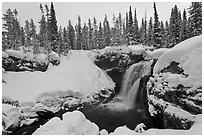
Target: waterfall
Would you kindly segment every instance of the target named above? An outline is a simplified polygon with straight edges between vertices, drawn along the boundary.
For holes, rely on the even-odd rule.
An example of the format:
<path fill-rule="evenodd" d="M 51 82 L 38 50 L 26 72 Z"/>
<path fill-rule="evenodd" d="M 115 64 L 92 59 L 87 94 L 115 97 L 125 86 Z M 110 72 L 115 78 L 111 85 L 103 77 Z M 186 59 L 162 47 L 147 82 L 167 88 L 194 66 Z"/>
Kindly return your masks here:
<path fill-rule="evenodd" d="M 151 68 L 151 62 L 141 62 L 139 63 L 133 64 L 133 65 L 129 67 L 127 71 L 125 73 L 123 80 L 121 89 L 119 95 L 117 97 L 122 99 L 125 104 L 130 107 L 134 106 L 134 105 L 136 101 L 135 99 L 139 97 L 136 97 L 141 94 L 139 90 L 140 86 L 140 79 L 146 75 L 150 74 Z"/>

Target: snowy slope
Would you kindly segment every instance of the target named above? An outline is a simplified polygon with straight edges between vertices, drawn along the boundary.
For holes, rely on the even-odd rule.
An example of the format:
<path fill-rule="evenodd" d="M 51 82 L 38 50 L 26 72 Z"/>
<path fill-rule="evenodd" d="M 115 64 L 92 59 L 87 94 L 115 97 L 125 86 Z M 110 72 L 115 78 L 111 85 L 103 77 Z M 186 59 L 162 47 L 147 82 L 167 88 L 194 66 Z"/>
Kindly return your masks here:
<path fill-rule="evenodd" d="M 154 74 L 155 74 L 159 73 L 162 69 L 170 65 L 171 62 L 174 61 L 179 63 L 179 67 L 181 67 L 184 71 L 184 73 L 188 75 L 188 77 L 184 77 L 180 76 L 179 78 L 177 77 L 174 78 L 177 80 L 176 84 L 181 84 L 185 86 L 196 87 L 201 87 L 202 85 L 202 36 L 197 36 L 192 38 L 191 38 L 184 41 L 180 43 L 171 49 L 160 56 L 154 68 Z M 173 81 L 172 78 L 171 76 L 171 81 Z"/>
<path fill-rule="evenodd" d="M 94 93 L 98 93 L 100 90 L 107 89 L 113 89 L 115 85 L 112 80 L 108 76 L 108 75 L 99 68 L 91 61 L 89 59 L 85 54 L 71 54 L 65 57 L 65 56 L 61 57 L 61 63 L 57 66 L 51 67 L 45 72 L 8 72 L 6 76 L 7 83 L 2 85 L 3 96 L 7 96 L 13 99 L 17 99 L 21 102 L 28 102 L 35 101 L 37 96 L 44 93 L 49 93 L 61 91 L 65 91 L 71 90 L 75 92 L 78 92 L 83 95 L 87 96 Z"/>
<path fill-rule="evenodd" d="M 168 51 L 170 50 L 167 48 L 159 48 L 161 49 L 157 49 L 151 52 L 150 51 L 150 56 L 155 59 L 157 59 L 163 54 Z"/>

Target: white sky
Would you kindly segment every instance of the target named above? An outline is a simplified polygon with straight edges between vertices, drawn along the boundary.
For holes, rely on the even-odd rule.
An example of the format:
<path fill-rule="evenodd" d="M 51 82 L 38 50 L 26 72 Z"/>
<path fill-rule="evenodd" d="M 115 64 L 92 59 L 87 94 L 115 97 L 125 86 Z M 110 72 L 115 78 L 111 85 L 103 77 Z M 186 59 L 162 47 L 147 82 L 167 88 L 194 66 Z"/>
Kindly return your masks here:
<path fill-rule="evenodd" d="M 145 11 L 146 9 L 147 21 L 151 15 L 153 18 L 153 2 L 54 2 L 54 6 L 56 14 L 57 22 L 58 26 L 60 26 L 64 27 L 68 25 L 68 22 L 69 18 L 74 26 L 77 22 L 77 17 L 79 14 L 82 20 L 82 23 L 87 22 L 89 18 L 93 19 L 93 17 L 96 17 L 97 21 L 103 21 L 105 13 L 106 14 L 107 14 L 109 22 L 111 23 L 112 21 L 112 16 L 113 14 L 118 15 L 119 12 L 121 12 L 122 16 L 125 17 L 125 13 L 129 11 L 129 6 L 133 7 L 132 8 L 133 14 L 134 12 L 135 7 L 137 11 L 137 18 L 140 24 L 141 23 L 141 19 L 145 16 Z M 20 23 L 24 26 L 25 20 L 29 20 L 32 18 L 34 21 L 38 29 L 38 21 L 39 21 L 41 17 L 40 8 L 39 9 L 40 2 L 3 2 L 2 5 L 2 16 L 8 8 L 14 9 L 18 9 L 17 10 L 19 14 Z M 157 10 L 159 17 L 159 21 L 163 20 L 164 21 L 169 20 L 171 11 L 171 7 L 172 9 L 176 3 L 177 7 L 183 12 L 184 7 L 186 9 L 190 6 L 190 2 L 156 2 Z M 47 3 L 50 8 L 50 4 L 48 1 Z M 41 2 L 42 4 L 46 4 L 45 2 Z"/>

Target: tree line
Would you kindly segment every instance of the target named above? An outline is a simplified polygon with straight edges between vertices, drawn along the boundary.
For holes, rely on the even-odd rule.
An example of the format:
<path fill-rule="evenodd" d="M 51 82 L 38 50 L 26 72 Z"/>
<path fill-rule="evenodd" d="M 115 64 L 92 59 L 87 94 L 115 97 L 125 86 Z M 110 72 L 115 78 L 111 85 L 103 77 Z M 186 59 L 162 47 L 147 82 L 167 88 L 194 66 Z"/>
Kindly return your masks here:
<path fill-rule="evenodd" d="M 141 25 L 138 24 L 136 8 L 133 11 L 130 5 L 129 10 L 123 18 L 121 12 L 117 15 L 113 14 L 112 23 L 113 25 L 111 26 L 107 18 L 106 14 L 102 22 L 98 22 L 94 16 L 93 20 L 89 19 L 87 23 L 81 24 L 81 18 L 78 14 L 78 20 L 77 24 L 73 27 L 71 20 L 68 21 L 68 26 L 66 27 L 57 26 L 57 22 L 53 3 L 51 2 L 50 8 L 46 5 L 40 4 L 41 18 L 39 22 L 39 32 L 37 33 L 35 25 L 33 19 L 25 21 L 25 26 L 21 26 L 19 22 L 18 13 L 16 9 L 14 10 L 9 9 L 3 15 L 2 44 L 2 50 L 11 49 L 17 49 L 20 47 L 24 47 L 24 50 L 31 51 L 35 54 L 45 52 L 43 53 L 49 52 L 52 50 L 58 53 L 67 53 L 70 49 L 79 50 L 101 49 L 107 46 L 136 45 L 141 44 L 155 48 L 170 48 L 182 41 L 191 37 L 202 34 L 202 2 L 192 2 L 190 6 L 187 10 L 183 10 L 183 15 L 176 5 L 171 9 L 171 13 L 170 20 L 165 22 L 159 20 L 159 16 L 157 12 L 156 3 L 153 3 L 154 15 L 147 20 L 146 15 L 142 20 Z M 189 17 L 187 17 L 187 13 L 189 13 Z"/>

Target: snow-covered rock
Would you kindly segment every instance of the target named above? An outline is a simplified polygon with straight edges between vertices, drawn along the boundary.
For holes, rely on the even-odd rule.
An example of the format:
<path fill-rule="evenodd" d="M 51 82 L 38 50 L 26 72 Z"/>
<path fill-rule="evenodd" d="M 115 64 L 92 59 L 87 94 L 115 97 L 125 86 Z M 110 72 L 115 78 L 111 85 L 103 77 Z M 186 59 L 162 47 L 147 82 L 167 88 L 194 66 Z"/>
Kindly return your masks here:
<path fill-rule="evenodd" d="M 128 128 L 126 127 L 128 126 L 123 126 L 116 128 L 114 132 L 112 133 L 109 134 L 111 135 L 134 135 L 138 134 L 134 131 Z"/>
<path fill-rule="evenodd" d="M 108 135 L 108 131 L 104 129 L 102 129 L 99 134 L 102 135 Z"/>
<path fill-rule="evenodd" d="M 27 61 L 34 61 L 34 56 L 32 52 L 26 52 L 25 55 L 24 59 Z"/>
<path fill-rule="evenodd" d="M 23 59 L 25 56 L 26 55 L 22 52 L 24 51 L 17 50 L 13 50 L 9 49 L 5 51 L 8 55 L 19 59 Z"/>
<path fill-rule="evenodd" d="M 6 52 L 2 51 L 2 58 L 8 58 L 9 56 Z"/>
<path fill-rule="evenodd" d="M 195 36 L 195 37 L 188 39 L 178 44 L 174 47 L 160 56 L 154 67 L 154 74 L 156 74 L 160 72 L 163 69 L 169 66 L 173 61 L 179 63 L 179 67 L 183 69 L 185 75 L 187 75 L 187 77 L 179 77 L 181 78 L 176 77 L 173 79 L 177 79 L 177 84 L 181 84 L 184 86 L 197 87 L 201 87 L 202 85 L 202 40 L 202 36 Z M 171 79 L 172 80 L 173 76 Z"/>
<path fill-rule="evenodd" d="M 63 118 L 62 122 L 59 118 L 53 118 L 44 125 L 42 126 L 33 133 L 35 135 L 98 135 L 99 133 L 99 129 L 97 125 L 93 123 L 86 119 L 82 112 L 78 111 L 74 111 L 72 112 L 68 112 L 64 114 L 63 113 Z"/>
<path fill-rule="evenodd" d="M 36 54 L 34 58 L 37 63 L 42 64 L 47 64 L 49 62 L 48 59 L 48 55 L 46 54 L 37 54 L 37 56 Z"/>
<path fill-rule="evenodd" d="M 35 102 L 38 97 L 42 97 L 43 93 L 45 96 L 55 94 L 56 97 L 58 92 L 62 98 L 64 94 L 67 97 L 67 92 L 71 90 L 72 91 L 79 94 L 84 97 L 92 95 L 102 90 L 113 90 L 115 85 L 114 85 L 113 81 L 109 78 L 107 74 L 99 68 L 91 61 L 90 61 L 88 57 L 84 55 L 71 54 L 70 56 L 61 58 L 61 63 L 57 66 L 52 68 L 45 72 L 7 72 L 7 84 L 3 84 L 3 96 L 7 96 L 16 100 L 19 100 L 19 102 Z"/>
<path fill-rule="evenodd" d="M 158 59 L 161 55 L 170 50 L 171 49 L 165 48 L 160 48 L 155 50 L 151 52 L 150 51 L 150 56 L 154 59 Z"/>

